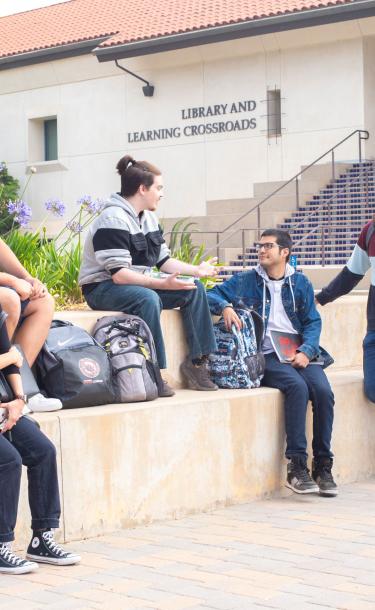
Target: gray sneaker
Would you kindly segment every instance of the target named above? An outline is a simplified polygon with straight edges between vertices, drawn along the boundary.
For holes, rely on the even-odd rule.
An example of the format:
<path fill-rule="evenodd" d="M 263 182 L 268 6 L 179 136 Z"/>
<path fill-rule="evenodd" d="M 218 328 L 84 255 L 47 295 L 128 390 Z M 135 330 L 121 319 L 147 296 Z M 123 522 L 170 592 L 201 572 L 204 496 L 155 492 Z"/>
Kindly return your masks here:
<path fill-rule="evenodd" d="M 47 398 L 40 393 L 38 393 L 31 397 L 28 398 L 24 414 L 31 412 L 45 412 L 56 411 L 62 409 L 62 404 L 60 400 L 56 398 Z"/>
<path fill-rule="evenodd" d="M 213 391 L 218 390 L 218 386 L 212 382 L 207 364 L 207 362 L 203 362 L 202 364 L 198 365 L 193 364 L 189 358 L 188 358 L 181 364 L 180 369 L 187 383 L 187 387 L 191 389 L 203 391 Z"/>

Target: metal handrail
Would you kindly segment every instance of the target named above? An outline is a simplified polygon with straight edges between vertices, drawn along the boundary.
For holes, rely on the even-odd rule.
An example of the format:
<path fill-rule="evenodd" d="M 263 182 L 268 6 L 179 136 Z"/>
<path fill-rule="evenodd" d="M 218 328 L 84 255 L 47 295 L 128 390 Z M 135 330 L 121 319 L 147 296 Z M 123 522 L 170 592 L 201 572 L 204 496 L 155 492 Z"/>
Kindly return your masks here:
<path fill-rule="evenodd" d="M 356 176 L 344 186 L 323 201 L 313 210 L 305 215 L 296 224 L 291 226 L 288 231 L 292 234 L 296 230 L 310 218 L 321 211 L 326 207 L 330 215 L 331 209 L 331 202 L 347 190 L 348 186 L 361 182 L 363 180 L 363 176 Z M 216 235 L 217 238 L 215 246 L 205 249 L 204 254 L 216 248 L 216 254 L 219 259 L 219 249 L 221 244 L 228 239 L 232 237 L 240 231 L 242 235 L 241 243 L 243 267 L 245 267 L 244 261 L 246 252 L 245 235 L 245 231 L 259 231 L 263 230 L 259 226 L 246 228 L 242 227 L 236 229 L 226 236 L 225 240 L 219 241 L 219 236 L 222 231 L 207 230 L 203 231 L 197 230 L 191 230 L 190 233 L 206 235 Z M 184 234 L 186 231 L 172 231 L 176 235 Z M 330 232 L 333 227 L 329 221 L 329 225 L 324 225 Z M 296 246 L 304 239 L 305 235 L 302 239 L 292 245 Z M 164 233 L 164 237 L 173 233 L 169 231 Z M 315 228 L 306 235 L 307 236 L 313 233 Z"/>
<path fill-rule="evenodd" d="M 335 193 L 333 193 L 330 197 L 326 199 L 313 210 L 305 215 L 298 223 L 289 228 L 290 233 L 297 229 L 301 225 L 308 219 L 315 214 L 319 212 L 323 208 L 327 207 L 329 213 L 331 210 L 331 204 L 332 200 L 337 199 L 337 196 L 341 194 L 347 190 L 347 186 L 354 184 L 362 180 L 362 176 L 357 176 L 351 180 L 343 187 Z"/>
<path fill-rule="evenodd" d="M 329 154 L 331 154 L 332 176 L 332 180 L 335 180 L 335 150 L 345 142 L 357 134 L 358 134 L 359 163 L 362 161 L 362 140 L 366 140 L 369 139 L 369 131 L 357 129 L 352 132 L 331 148 L 317 158 L 311 163 L 260 201 L 260 202 L 244 213 L 222 230 L 216 233 L 220 235 L 227 232 L 229 230 L 236 224 L 255 210 L 257 210 L 257 227 L 258 235 L 259 237 L 260 225 L 260 210 L 261 206 L 287 186 L 294 181 L 296 182 L 296 198 L 297 210 L 299 207 L 299 194 L 298 179 L 308 170 Z M 210 248 L 206 249 L 205 253 L 207 253 L 214 249 L 218 250 L 219 248 L 229 238 L 228 236 L 217 242 L 216 245 Z"/>
<path fill-rule="evenodd" d="M 326 261 L 326 241 L 325 233 L 328 228 L 328 233 L 333 229 L 338 228 L 342 228 L 341 225 L 332 225 L 328 226 L 323 224 L 314 227 L 306 234 L 299 240 L 293 244 L 294 248 L 300 245 L 304 241 L 312 235 L 320 231 L 321 233 L 321 264 L 324 268 Z"/>

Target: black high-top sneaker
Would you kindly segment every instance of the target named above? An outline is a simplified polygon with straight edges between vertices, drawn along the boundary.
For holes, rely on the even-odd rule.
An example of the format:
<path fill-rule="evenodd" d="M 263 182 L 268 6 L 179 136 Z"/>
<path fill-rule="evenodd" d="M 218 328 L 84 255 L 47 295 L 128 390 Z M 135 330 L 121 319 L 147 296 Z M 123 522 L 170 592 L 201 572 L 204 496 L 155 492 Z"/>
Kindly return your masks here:
<path fill-rule="evenodd" d="M 64 550 L 64 548 L 57 544 L 54 538 L 53 530 L 45 530 L 47 531 L 34 532 L 26 554 L 26 558 L 37 562 L 58 565 L 72 565 L 80 562 L 81 558 L 78 554 L 72 553 Z"/>
<path fill-rule="evenodd" d="M 299 456 L 293 456 L 287 466 L 287 480 L 285 484 L 286 486 L 296 493 L 300 494 L 315 493 L 319 492 L 319 486 L 312 480 L 307 464 L 306 457 L 297 455 Z"/>
<path fill-rule="evenodd" d="M 0 543 L 0 573 L 13 574 L 23 574 L 31 572 L 39 568 L 39 566 L 35 563 L 19 557 L 14 553 L 12 552 L 11 545 L 11 541 L 6 543 Z"/>
<path fill-rule="evenodd" d="M 338 488 L 333 478 L 332 473 L 333 459 L 328 457 L 329 458 L 317 458 L 313 460 L 312 469 L 312 474 L 313 478 L 319 486 L 319 491 L 320 495 L 325 496 L 336 496 L 338 493 Z"/>

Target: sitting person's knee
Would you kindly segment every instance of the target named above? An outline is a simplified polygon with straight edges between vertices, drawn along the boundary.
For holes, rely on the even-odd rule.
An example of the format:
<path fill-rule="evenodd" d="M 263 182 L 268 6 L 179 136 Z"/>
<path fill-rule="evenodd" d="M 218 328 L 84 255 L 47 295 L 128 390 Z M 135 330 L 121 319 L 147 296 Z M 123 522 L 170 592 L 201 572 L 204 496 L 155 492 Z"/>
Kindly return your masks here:
<path fill-rule="evenodd" d="M 8 316 L 7 321 L 7 327 L 11 326 L 13 331 L 16 326 L 20 318 L 21 310 L 21 304 L 20 299 L 18 295 L 14 290 L 7 288 L 0 288 L 0 306 Z"/>

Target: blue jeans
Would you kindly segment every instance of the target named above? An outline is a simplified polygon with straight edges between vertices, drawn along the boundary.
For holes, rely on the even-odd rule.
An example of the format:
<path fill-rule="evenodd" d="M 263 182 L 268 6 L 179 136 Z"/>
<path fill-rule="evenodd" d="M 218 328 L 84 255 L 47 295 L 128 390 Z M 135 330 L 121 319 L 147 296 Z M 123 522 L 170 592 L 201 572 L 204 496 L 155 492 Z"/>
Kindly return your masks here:
<path fill-rule="evenodd" d="M 17 515 L 20 487 L 22 464 L 27 466 L 29 502 L 32 519 L 31 526 L 33 530 L 59 527 L 60 507 L 55 447 L 39 429 L 36 423 L 23 416 L 11 430 L 11 442 L 9 433 L 0 434 L 0 543 L 13 541 Z"/>
<path fill-rule="evenodd" d="M 189 354 L 191 358 L 198 358 L 216 351 L 216 343 L 213 331 L 212 322 L 204 286 L 197 280 L 195 290 L 182 291 L 154 290 L 140 286 L 115 284 L 112 280 L 106 280 L 97 284 L 94 288 L 84 291 L 85 298 L 90 307 L 95 310 L 112 310 L 139 316 L 147 323 L 153 336 L 156 348 L 159 368 L 166 369 L 166 360 L 165 349 L 160 320 L 160 312 L 164 309 L 180 308 L 185 332 L 189 348 Z"/>
<path fill-rule="evenodd" d="M 375 330 L 367 332 L 363 342 L 363 359 L 364 381 L 364 389 L 366 397 L 371 401 L 375 403 Z"/>
<path fill-rule="evenodd" d="M 284 402 L 286 439 L 287 443 L 285 456 L 289 458 L 295 455 L 307 456 L 306 423 L 306 415 L 308 400 L 312 400 L 313 414 L 313 439 L 312 446 L 314 458 L 327 457 L 333 457 L 330 449 L 334 412 L 334 396 L 327 378 L 321 366 L 317 365 L 309 365 L 304 369 L 295 369 L 290 364 L 280 363 L 275 353 L 265 354 L 266 365 L 264 377 L 262 381 L 262 385 L 276 388 L 282 391 L 285 396 Z"/>

